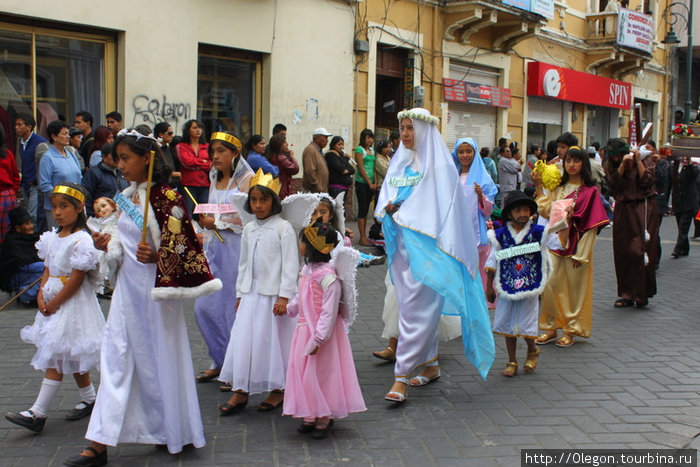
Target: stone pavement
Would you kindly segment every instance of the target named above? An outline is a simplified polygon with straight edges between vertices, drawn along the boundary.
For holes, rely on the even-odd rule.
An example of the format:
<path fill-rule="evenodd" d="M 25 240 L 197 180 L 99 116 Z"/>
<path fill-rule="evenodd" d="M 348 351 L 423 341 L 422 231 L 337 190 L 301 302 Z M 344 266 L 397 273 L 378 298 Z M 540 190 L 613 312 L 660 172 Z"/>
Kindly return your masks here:
<path fill-rule="evenodd" d="M 690 257 L 676 260 L 669 259 L 676 231 L 674 219 L 666 217 L 663 225 L 664 255 L 658 277 L 659 292 L 647 309 L 614 310 L 612 304 L 616 297 L 610 228 L 599 235 L 596 253 L 594 330 L 591 338 L 566 349 L 545 346 L 536 373 L 507 379 L 499 374 L 506 360 L 503 338 L 496 337 L 497 359 L 485 383 L 462 355 L 459 341 L 441 345 L 441 380 L 422 388 L 410 389 L 407 402 L 398 408 L 382 400 L 392 381 L 392 366 L 379 363 L 370 353 L 387 345 L 380 339 L 385 265 L 358 270 L 361 313 L 351 332 L 353 351 L 368 410 L 337 422 L 331 436 L 320 442 L 295 432 L 297 422 L 278 413 L 259 413 L 254 409 L 261 396 L 251 396 L 251 407 L 239 416 L 219 418 L 216 408 L 228 398 L 213 383 L 197 385 L 208 444 L 202 450 L 188 449 L 176 457 L 150 446 L 126 445 L 110 449 L 111 466 L 204 465 L 441 465 L 519 465 L 522 448 L 665 448 L 700 447 L 696 437 L 700 431 L 700 370 L 697 351 L 700 345 L 700 260 L 700 242 L 693 241 Z M 19 466 L 61 465 L 62 460 L 87 444 L 83 438 L 88 421 L 64 422 L 62 414 L 78 401 L 74 384 L 69 377 L 58 395 L 43 433 L 38 436 L 0 419 L 0 465 Z M 28 408 L 35 399 L 42 376 L 28 366 L 34 349 L 19 340 L 19 329 L 32 321 L 34 311 L 14 306 L 0 313 L 0 406 L 4 412 Z M 209 365 L 205 347 L 190 313 L 188 316 L 195 369 L 204 369 Z M 526 349 L 520 340 L 518 352 L 523 362 Z"/>

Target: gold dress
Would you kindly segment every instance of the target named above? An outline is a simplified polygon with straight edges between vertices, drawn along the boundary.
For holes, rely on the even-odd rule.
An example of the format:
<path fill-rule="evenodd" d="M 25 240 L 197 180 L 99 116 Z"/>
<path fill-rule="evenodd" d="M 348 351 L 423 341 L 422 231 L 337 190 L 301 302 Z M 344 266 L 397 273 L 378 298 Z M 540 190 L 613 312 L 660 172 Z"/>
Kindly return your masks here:
<path fill-rule="evenodd" d="M 597 229 L 592 229 L 585 232 L 579 239 L 575 253 L 570 256 L 560 256 L 550 250 L 550 257 L 552 264 L 552 272 L 549 280 L 541 296 L 541 308 L 539 320 L 539 328 L 545 331 L 555 331 L 561 328 L 564 333 L 586 338 L 590 336 L 592 325 L 593 303 L 593 251 L 596 239 Z M 566 198 L 580 186 L 576 184 L 567 184 L 558 187 L 552 191 L 539 197 L 537 201 L 540 215 L 548 218 L 550 214 L 551 202 Z M 581 263 L 580 267 L 574 268 L 573 259 Z M 563 243 L 567 240 L 562 238 Z"/>

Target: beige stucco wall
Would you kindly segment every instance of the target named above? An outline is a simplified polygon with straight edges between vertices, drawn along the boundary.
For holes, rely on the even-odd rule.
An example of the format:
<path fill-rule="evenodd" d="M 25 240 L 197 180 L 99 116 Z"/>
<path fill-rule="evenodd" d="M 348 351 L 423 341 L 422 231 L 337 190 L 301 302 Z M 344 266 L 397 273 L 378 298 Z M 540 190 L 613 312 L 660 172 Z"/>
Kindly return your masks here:
<path fill-rule="evenodd" d="M 269 135 L 274 124 L 282 121 L 288 128 L 287 137 L 300 161 L 302 149 L 311 141 L 311 132 L 318 127 L 324 127 L 333 134 L 339 134 L 347 140 L 352 133 L 354 80 L 353 73 L 354 58 L 353 47 L 354 17 L 350 6 L 344 1 L 308 0 L 277 1 L 277 16 L 274 39 L 269 60 L 269 120 L 263 123 L 263 135 Z"/>
<path fill-rule="evenodd" d="M 261 126 L 255 130 L 268 137 L 274 123 L 283 122 L 289 127 L 289 140 L 297 147 L 309 141 L 312 128 L 324 126 L 334 133 L 351 133 L 353 92 L 353 56 L 352 47 L 354 19 L 350 6 L 342 0 L 196 0 L 121 0 L 108 6 L 99 6 L 94 1 L 76 0 L 65 2 L 38 0 L 19 2 L 0 0 L 0 12 L 40 19 L 50 28 L 52 22 L 75 23 L 75 31 L 84 32 L 86 27 L 117 31 L 116 108 L 124 114 L 125 124 L 132 125 L 137 107 L 144 107 L 148 101 L 140 96 L 172 104 L 183 104 L 190 107 L 189 118 L 196 118 L 198 47 L 200 43 L 263 53 Z M 295 111 L 299 111 L 302 117 L 301 122 L 294 124 Z M 104 116 L 94 116 L 101 123 Z M 185 123 L 181 117 L 177 124 Z"/>

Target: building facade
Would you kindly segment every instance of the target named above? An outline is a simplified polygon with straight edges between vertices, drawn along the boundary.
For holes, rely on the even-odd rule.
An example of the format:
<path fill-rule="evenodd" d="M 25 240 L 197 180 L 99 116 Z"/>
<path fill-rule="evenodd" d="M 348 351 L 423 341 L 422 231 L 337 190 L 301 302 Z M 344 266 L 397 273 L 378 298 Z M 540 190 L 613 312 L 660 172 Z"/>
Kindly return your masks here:
<path fill-rule="evenodd" d="M 79 0 L 66 7 L 49 1 L 13 2 L 0 0 L 0 119 L 11 136 L 14 115 L 21 111 L 35 114 L 41 133 L 48 122 L 63 116 L 70 124 L 77 111 L 86 110 L 93 114 L 96 124 L 104 124 L 106 113 L 116 110 L 123 114 L 125 127 L 167 121 L 179 135 L 186 120 L 196 118 L 204 123 L 207 135 L 216 130 L 232 131 L 243 140 L 256 132 L 268 138 L 273 124 L 281 122 L 289 126 L 288 139 L 297 148 L 309 142 L 312 129 L 322 126 L 337 134 L 351 135 L 354 85 L 352 36 L 355 23 L 353 7 L 343 0 L 321 0 L 176 0 L 122 1 L 106 5 Z"/>
<path fill-rule="evenodd" d="M 367 41 L 368 52 L 356 54 L 358 88 L 355 109 L 358 130 L 367 125 L 383 135 L 398 125 L 388 117 L 402 107 L 422 105 L 441 118 L 441 129 L 450 150 L 458 137 L 474 136 L 480 146 L 493 147 L 500 136 L 524 146 L 535 143 L 544 145 L 566 130 L 578 136 L 581 147 L 597 141 L 603 144 L 611 137 L 628 136 L 628 120 L 635 103 L 642 103 L 642 120 L 655 123 L 653 139 L 665 142 L 670 110 L 669 50 L 661 41 L 667 29 L 665 22 L 666 1 L 634 0 L 624 6 L 615 0 L 512 0 L 495 2 L 489 0 L 397 1 L 369 1 L 357 4 L 356 37 Z M 395 63 L 394 69 L 387 72 L 385 63 Z M 403 65 L 403 78 L 398 72 Z"/>

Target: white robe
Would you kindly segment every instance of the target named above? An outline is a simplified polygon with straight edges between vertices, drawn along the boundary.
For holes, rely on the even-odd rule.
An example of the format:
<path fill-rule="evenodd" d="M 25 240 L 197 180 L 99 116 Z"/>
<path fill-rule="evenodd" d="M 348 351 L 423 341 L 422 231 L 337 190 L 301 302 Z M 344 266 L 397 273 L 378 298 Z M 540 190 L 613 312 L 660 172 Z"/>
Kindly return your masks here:
<path fill-rule="evenodd" d="M 121 443 L 166 444 L 170 453 L 179 453 L 185 445 L 191 444 L 198 449 L 206 445 L 194 377 L 194 372 L 182 302 L 177 300 L 166 300 L 155 302 L 150 298 L 155 282 L 156 264 L 143 264 L 136 260 L 137 245 L 140 241 L 141 231 L 127 215 L 123 214 L 118 221 L 118 230 L 123 249 L 123 261 L 113 295 L 101 352 L 101 379 L 96 402 L 86 436 L 88 440 L 111 446 Z"/>

